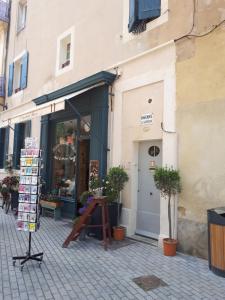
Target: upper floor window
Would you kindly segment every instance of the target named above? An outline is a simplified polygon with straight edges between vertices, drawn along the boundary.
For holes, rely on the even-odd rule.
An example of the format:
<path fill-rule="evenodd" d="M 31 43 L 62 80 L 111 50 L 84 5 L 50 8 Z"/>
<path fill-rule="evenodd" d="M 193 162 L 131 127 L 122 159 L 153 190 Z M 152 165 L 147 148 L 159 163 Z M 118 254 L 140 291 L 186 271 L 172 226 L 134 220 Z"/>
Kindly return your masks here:
<path fill-rule="evenodd" d="M 28 63 L 28 56 L 29 58 L 28 52 L 25 52 L 24 54 L 15 59 L 13 63 L 9 65 L 8 85 L 8 96 L 10 96 L 14 93 L 18 93 L 21 90 L 25 89 L 27 86 Z"/>
<path fill-rule="evenodd" d="M 19 32 L 25 28 L 26 23 L 27 7 L 27 1 L 20 1 L 18 5 L 18 13 L 17 28 L 17 32 Z"/>
<path fill-rule="evenodd" d="M 58 75 L 66 71 L 71 69 L 73 64 L 73 30 L 71 29 L 67 31 L 60 36 L 57 41 L 57 52 L 56 71 L 56 75 Z"/>
<path fill-rule="evenodd" d="M 146 28 L 146 24 L 151 21 L 161 16 L 161 0 L 130 0 L 129 3 L 129 18 L 128 31 L 136 34 L 142 32 L 147 29 Z"/>

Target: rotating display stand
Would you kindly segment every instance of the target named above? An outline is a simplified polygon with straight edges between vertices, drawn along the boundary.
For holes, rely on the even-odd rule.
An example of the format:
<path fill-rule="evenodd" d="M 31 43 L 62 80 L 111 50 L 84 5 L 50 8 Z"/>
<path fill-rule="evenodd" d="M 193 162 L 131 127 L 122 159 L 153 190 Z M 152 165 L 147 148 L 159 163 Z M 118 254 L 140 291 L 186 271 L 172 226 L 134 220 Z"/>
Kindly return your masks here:
<path fill-rule="evenodd" d="M 20 262 L 20 270 L 22 271 L 26 262 L 30 260 L 38 262 L 40 267 L 43 260 L 43 252 L 35 254 L 31 254 L 32 233 L 37 231 L 39 229 L 40 221 L 40 208 L 39 201 L 41 185 L 40 171 L 41 167 L 41 150 L 37 147 L 36 138 L 27 138 L 25 141 L 25 149 L 21 149 L 20 170 L 19 193 L 18 217 L 17 224 L 17 230 L 29 232 L 29 241 L 28 250 L 25 255 L 12 257 L 13 262 L 13 266 L 15 266 L 18 259 Z"/>

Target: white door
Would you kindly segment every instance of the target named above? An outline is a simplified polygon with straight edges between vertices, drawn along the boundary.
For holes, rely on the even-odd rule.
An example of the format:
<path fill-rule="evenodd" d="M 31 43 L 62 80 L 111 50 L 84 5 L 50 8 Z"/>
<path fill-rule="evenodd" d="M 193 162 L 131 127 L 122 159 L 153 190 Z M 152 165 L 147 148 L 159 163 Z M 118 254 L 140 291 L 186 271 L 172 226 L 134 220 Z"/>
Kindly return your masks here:
<path fill-rule="evenodd" d="M 139 165 L 138 172 L 139 170 L 138 181 L 138 191 L 137 214 L 137 218 L 136 233 L 146 236 L 159 239 L 158 238 L 160 231 L 160 192 L 156 189 L 153 176 L 154 172 L 150 168 L 152 165 L 161 166 L 162 156 L 162 145 L 161 141 L 149 141 L 147 142 L 141 142 L 139 146 Z"/>

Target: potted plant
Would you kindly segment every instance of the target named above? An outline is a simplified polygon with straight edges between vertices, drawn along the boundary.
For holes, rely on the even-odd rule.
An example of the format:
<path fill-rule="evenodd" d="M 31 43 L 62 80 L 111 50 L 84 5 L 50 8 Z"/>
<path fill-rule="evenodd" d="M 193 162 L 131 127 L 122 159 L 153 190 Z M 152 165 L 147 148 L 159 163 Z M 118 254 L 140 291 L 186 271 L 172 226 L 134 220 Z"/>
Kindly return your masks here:
<path fill-rule="evenodd" d="M 6 210 L 6 214 L 8 212 L 10 204 L 11 203 L 11 209 L 19 207 L 18 206 L 18 193 L 19 181 L 19 177 L 17 176 L 6 176 L 1 182 L 0 187 L 0 191 L 3 197 L 3 206 L 5 205 Z"/>
<path fill-rule="evenodd" d="M 163 167 L 159 167 L 155 169 L 154 175 L 154 179 L 156 187 L 156 188 L 160 190 L 162 197 L 164 197 L 168 202 L 168 211 L 169 233 L 169 238 L 167 238 L 163 239 L 163 241 L 164 255 L 168 256 L 172 256 L 176 255 L 176 252 L 177 240 L 172 238 L 172 223 L 171 204 L 171 200 L 174 200 L 174 196 L 179 193 L 181 192 L 181 182 L 180 178 L 179 171 L 175 170 L 172 168 Z"/>
<path fill-rule="evenodd" d="M 109 199 L 111 201 L 116 201 L 117 203 L 117 220 L 116 224 L 113 228 L 113 236 L 115 240 L 123 240 L 125 236 L 125 228 L 121 226 L 119 226 L 119 222 L 121 213 L 122 206 L 121 199 L 121 192 L 124 188 L 125 183 L 127 182 L 129 178 L 127 174 L 124 169 L 120 166 L 116 167 L 114 167 L 110 168 L 109 172 L 106 179 L 105 186 L 105 194 Z"/>
<path fill-rule="evenodd" d="M 53 190 L 51 194 L 41 195 L 40 205 L 43 207 L 49 207 L 49 206 L 53 208 L 61 207 L 62 206 L 62 202 L 59 197 L 55 194 L 54 195 L 54 191 Z"/>

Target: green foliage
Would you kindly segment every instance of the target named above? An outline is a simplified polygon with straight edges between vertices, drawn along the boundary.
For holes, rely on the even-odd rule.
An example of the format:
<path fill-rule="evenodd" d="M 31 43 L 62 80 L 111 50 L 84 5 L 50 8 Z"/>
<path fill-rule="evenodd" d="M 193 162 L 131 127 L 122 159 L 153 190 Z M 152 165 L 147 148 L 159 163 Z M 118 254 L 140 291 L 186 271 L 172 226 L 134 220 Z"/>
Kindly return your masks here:
<path fill-rule="evenodd" d="M 128 175 L 127 174 L 124 169 L 120 166 L 116 167 L 111 167 L 107 176 L 107 180 L 109 183 L 108 185 L 110 189 L 106 189 L 106 197 L 107 196 L 110 196 L 111 200 L 113 197 L 115 201 L 117 198 L 118 200 L 120 192 L 124 189 L 125 184 L 129 179 Z M 107 191 L 108 190 L 108 192 Z M 108 193 L 108 195 L 107 194 Z"/>
<path fill-rule="evenodd" d="M 89 186 L 90 190 L 94 190 L 101 187 L 101 183 L 99 179 L 100 178 L 92 177 L 89 182 Z"/>
<path fill-rule="evenodd" d="M 87 202 L 88 198 L 91 196 L 93 196 L 93 193 L 90 191 L 85 191 L 81 194 L 80 199 L 80 203 L 84 206 Z"/>
<path fill-rule="evenodd" d="M 168 198 L 168 212 L 169 232 L 169 238 L 172 239 L 172 227 L 171 200 L 171 196 L 173 196 L 181 192 L 181 183 L 180 176 L 178 171 L 171 168 L 163 167 L 159 167 L 161 168 L 156 168 L 154 175 L 154 179 L 155 183 L 157 189 L 159 189 L 163 197 Z"/>
<path fill-rule="evenodd" d="M 171 197 L 171 195 L 176 195 L 176 194 L 181 192 L 181 182 L 180 178 L 179 171 L 175 170 L 171 168 L 163 167 L 159 167 L 161 168 L 156 168 L 154 175 L 154 179 L 155 183 L 157 189 L 159 189 L 163 197 Z"/>

